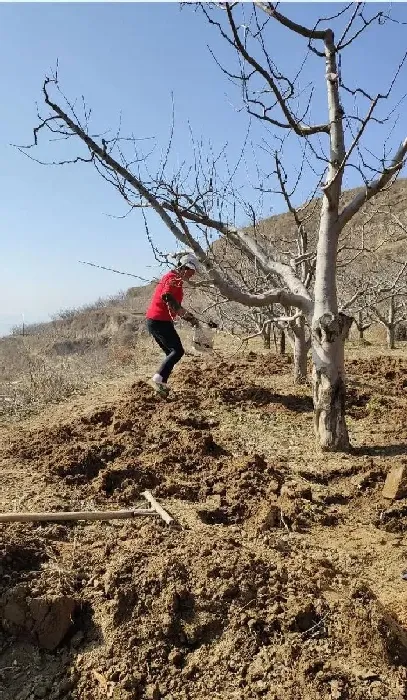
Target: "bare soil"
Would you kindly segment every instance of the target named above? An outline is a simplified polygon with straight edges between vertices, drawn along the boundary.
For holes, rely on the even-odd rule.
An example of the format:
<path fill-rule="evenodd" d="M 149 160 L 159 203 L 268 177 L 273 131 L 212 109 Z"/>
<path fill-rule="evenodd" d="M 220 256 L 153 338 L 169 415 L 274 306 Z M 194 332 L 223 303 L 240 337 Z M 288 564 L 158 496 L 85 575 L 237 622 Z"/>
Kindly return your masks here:
<path fill-rule="evenodd" d="M 349 387 L 348 412 L 353 449 L 350 454 L 322 455 L 315 449 L 312 428 L 312 404 L 308 387 L 292 387 L 290 359 L 251 352 L 239 358 L 186 359 L 174 374 L 173 390 L 167 402 L 156 396 L 146 382 L 123 380 L 113 389 L 45 409 L 40 416 L 1 427 L 0 465 L 2 472 L 1 510 L 93 510 L 143 507 L 142 490 L 149 489 L 178 522 L 174 529 L 151 517 L 123 521 L 0 525 L 0 700 L 65 699 L 240 700 L 407 699 L 407 582 L 401 576 L 407 565 L 407 499 L 392 503 L 381 498 L 382 485 L 391 466 L 407 463 L 407 360 L 399 356 L 348 360 Z"/>

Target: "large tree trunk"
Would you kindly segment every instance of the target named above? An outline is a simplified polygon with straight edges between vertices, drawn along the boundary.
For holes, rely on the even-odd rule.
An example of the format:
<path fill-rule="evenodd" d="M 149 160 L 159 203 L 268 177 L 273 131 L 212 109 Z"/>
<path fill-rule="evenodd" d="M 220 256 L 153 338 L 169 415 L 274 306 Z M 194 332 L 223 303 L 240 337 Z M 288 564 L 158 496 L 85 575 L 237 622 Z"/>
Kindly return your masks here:
<path fill-rule="evenodd" d="M 337 315 L 325 314 L 318 319 L 314 320 L 312 331 L 313 369 L 314 425 L 319 444 L 322 449 L 332 451 L 349 449 L 349 438 L 345 418 L 345 398 L 346 392 L 344 370 L 344 349 L 345 339 L 353 319 L 345 314 L 338 313 Z"/>
<path fill-rule="evenodd" d="M 316 436 L 321 449 L 332 451 L 349 449 L 349 440 L 345 416 L 344 343 L 353 319 L 338 311 L 336 277 L 338 241 L 341 230 L 339 219 L 339 208 L 343 171 L 341 167 L 346 155 L 342 118 L 343 111 L 340 101 L 336 51 L 333 34 L 329 29 L 325 36 L 326 73 L 330 130 L 330 156 L 326 182 L 324 186 L 318 239 L 314 289 L 315 299 L 312 326 L 314 421 Z"/>
<path fill-rule="evenodd" d="M 309 348 L 309 344 L 306 339 L 304 320 L 305 319 L 299 318 L 294 331 L 294 384 L 302 384 L 306 382 L 307 376 L 307 357 Z"/>

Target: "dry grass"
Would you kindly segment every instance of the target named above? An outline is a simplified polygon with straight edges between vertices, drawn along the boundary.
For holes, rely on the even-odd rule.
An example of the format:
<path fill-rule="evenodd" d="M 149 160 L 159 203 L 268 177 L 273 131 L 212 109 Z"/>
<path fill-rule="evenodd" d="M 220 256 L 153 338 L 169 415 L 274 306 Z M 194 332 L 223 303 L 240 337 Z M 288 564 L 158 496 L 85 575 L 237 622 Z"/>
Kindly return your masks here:
<path fill-rule="evenodd" d="M 118 342 L 102 342 L 97 338 L 84 337 L 77 339 L 75 345 L 66 339 L 54 340 L 45 335 L 14 339 L 12 344 L 0 343 L 0 417 L 17 417 L 35 412 L 48 403 L 57 403 L 73 395 L 85 393 L 93 386 L 103 382 L 110 378 L 122 375 L 124 371 L 134 370 L 137 364 L 137 335 L 133 340 L 132 346 L 125 346 Z"/>
<path fill-rule="evenodd" d="M 148 377 L 153 367 L 161 359 L 161 352 L 141 326 L 133 330 L 126 324 L 113 325 L 110 319 L 108 330 L 101 334 L 89 328 L 87 333 L 79 332 L 69 335 L 65 327 L 62 331 L 49 324 L 48 334 L 43 331 L 38 335 L 24 336 L 14 336 L 0 340 L 0 418 L 4 421 L 13 420 L 39 413 L 47 404 L 57 404 L 75 395 L 83 395 L 111 381 L 126 377 Z M 182 329 L 181 333 L 187 352 L 192 354 L 191 331 Z"/>

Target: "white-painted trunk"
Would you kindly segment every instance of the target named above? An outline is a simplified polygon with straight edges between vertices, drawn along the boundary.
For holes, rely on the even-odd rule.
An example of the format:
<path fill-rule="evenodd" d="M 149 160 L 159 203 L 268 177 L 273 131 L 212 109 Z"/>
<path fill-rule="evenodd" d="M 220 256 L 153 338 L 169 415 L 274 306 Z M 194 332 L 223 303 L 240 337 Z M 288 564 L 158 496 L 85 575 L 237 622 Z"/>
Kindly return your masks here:
<path fill-rule="evenodd" d="M 309 346 L 309 342 L 307 342 L 305 330 L 304 319 L 300 318 L 296 324 L 294 332 L 293 346 L 294 360 L 294 384 L 302 384 L 306 382 L 307 376 L 307 361 Z"/>
<path fill-rule="evenodd" d="M 314 423 L 318 444 L 325 451 L 345 450 L 349 448 L 349 440 L 345 416 L 344 344 L 352 319 L 338 311 L 336 278 L 338 238 L 341 230 L 339 219 L 339 205 L 343 174 L 340 166 L 345 156 L 344 135 L 338 85 L 338 74 L 333 33 L 328 31 L 325 42 L 326 74 L 330 128 L 330 148 L 329 165 L 322 203 L 317 249 L 317 255 L 315 277 L 315 301 L 312 322 L 313 392 L 314 402 Z"/>
<path fill-rule="evenodd" d="M 324 197 L 319 235 L 315 290 L 315 304 L 312 325 L 313 389 L 314 405 L 314 426 L 318 444 L 324 451 L 349 450 L 349 440 L 345 417 L 345 398 L 346 392 L 344 370 L 344 344 L 353 319 L 338 312 L 336 288 L 336 261 L 338 232 L 337 227 L 337 216 L 335 208 L 331 208 L 328 199 Z"/>
<path fill-rule="evenodd" d="M 344 349 L 345 339 L 353 319 L 341 313 L 335 315 L 326 313 L 318 319 L 314 319 L 312 330 L 313 378 L 314 424 L 317 439 L 321 449 L 331 451 L 349 449 L 349 438 L 345 418 L 345 401 L 346 391 L 344 367 Z"/>

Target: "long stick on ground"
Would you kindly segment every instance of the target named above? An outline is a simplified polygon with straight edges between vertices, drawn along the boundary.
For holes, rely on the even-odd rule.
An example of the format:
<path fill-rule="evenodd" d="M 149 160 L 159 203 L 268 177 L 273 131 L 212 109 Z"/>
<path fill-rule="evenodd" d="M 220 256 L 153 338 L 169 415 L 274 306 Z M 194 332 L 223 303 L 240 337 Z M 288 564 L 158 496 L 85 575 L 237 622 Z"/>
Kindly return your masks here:
<path fill-rule="evenodd" d="M 132 518 L 139 516 L 158 516 L 162 519 L 169 525 L 175 522 L 169 514 L 156 500 L 150 492 L 146 490 L 141 495 L 150 503 L 151 507 L 143 509 L 105 511 L 68 511 L 35 513 L 29 512 L 16 512 L 0 514 L 0 523 L 15 522 L 61 521 L 77 521 L 81 520 L 98 521 Z"/>
<path fill-rule="evenodd" d="M 63 512 L 45 512 L 41 513 L 21 512 L 8 513 L 0 514 L 0 522 L 26 522 L 49 521 L 69 521 L 88 520 L 92 521 L 101 520 L 108 520 L 132 518 L 136 516 L 155 516 L 159 514 L 149 507 L 148 509 L 132 510 L 102 511 L 97 512 L 93 511 Z"/>

